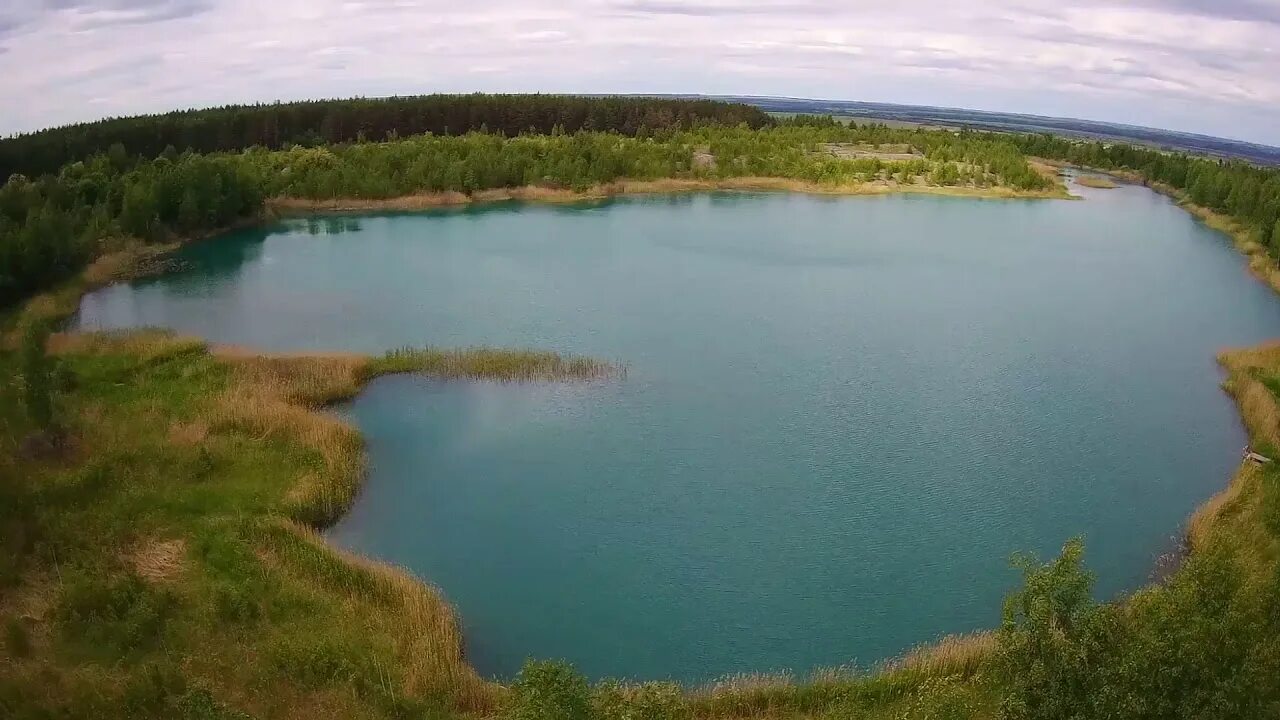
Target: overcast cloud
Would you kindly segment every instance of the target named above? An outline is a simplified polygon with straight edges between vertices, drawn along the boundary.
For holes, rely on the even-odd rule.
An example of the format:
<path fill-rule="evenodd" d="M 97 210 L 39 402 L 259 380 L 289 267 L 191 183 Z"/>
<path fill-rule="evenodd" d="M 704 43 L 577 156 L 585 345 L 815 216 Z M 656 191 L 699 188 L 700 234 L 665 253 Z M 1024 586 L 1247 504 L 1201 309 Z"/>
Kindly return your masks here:
<path fill-rule="evenodd" d="M 228 103 L 345 96 L 484 91 L 687 93 L 779 95 L 940 105 L 1100 119 L 1207 133 L 1280 145 L 1280 0 L 913 0 L 909 2 L 784 0 L 122 0 L 0 0 L 0 134 L 107 116 Z"/>

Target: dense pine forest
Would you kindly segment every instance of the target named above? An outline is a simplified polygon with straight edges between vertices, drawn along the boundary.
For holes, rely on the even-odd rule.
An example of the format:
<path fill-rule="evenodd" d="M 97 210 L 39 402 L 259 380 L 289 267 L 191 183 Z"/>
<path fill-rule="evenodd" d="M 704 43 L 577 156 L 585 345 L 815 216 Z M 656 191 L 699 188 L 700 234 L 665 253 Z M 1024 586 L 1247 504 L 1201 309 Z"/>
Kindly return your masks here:
<path fill-rule="evenodd" d="M 770 124 L 770 117 L 752 106 L 705 100 L 539 95 L 491 95 L 471 94 L 311 101 L 180 111 L 158 115 L 110 119 L 50 129 L 0 140 L 0 179 L 15 173 L 33 176 L 56 171 L 66 163 L 102 153 L 118 143 L 134 155 L 151 158 L 169 148 L 200 153 L 238 150 L 253 147 L 275 149 L 293 145 L 314 146 L 363 141 L 378 141 L 421 134 L 458 135 L 476 131 L 512 136 L 524 133 L 550 133 L 555 127 L 565 132 L 608 131 L 630 136 L 654 130 L 687 129 L 701 123 L 746 124 L 754 129 Z"/>

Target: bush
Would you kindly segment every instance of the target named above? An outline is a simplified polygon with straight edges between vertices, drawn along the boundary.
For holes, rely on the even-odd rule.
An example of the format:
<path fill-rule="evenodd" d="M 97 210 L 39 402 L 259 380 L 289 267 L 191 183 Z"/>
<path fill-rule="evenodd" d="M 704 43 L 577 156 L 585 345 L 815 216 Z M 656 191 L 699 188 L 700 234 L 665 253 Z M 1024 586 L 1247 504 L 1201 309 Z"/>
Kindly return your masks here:
<path fill-rule="evenodd" d="M 565 661 L 543 661 L 527 660 L 517 676 L 513 686 L 512 701 L 508 715 L 511 720 L 589 720 L 591 713 L 590 690 L 586 679 Z"/>
<path fill-rule="evenodd" d="M 1275 718 L 1280 707 L 1280 569 L 1272 562 L 1252 567 L 1248 561 L 1258 559 L 1257 548 L 1222 540 L 1199 548 L 1166 586 L 1146 589 L 1120 603 L 1100 605 L 1090 597 L 1092 579 L 1081 567 L 1082 546 L 1077 539 L 1067 544 L 1058 560 L 1042 566 L 1024 562 L 1025 586 L 1007 599 L 996 668 L 1006 694 L 1001 706 L 1002 716 L 1011 720 L 1122 718 L 1129 720 L 1176 718 L 1236 720 Z"/>
<path fill-rule="evenodd" d="M 1091 597 L 1093 578 L 1082 566 L 1083 544 L 1078 538 L 1068 542 L 1057 559 L 1042 566 L 1027 556 L 1014 560 L 1023 569 L 1024 587 L 1006 598 L 997 657 L 997 672 L 1009 691 L 1002 705 L 1002 715 L 1012 720 L 1076 720 L 1095 716 L 1089 709 L 1098 698 L 1099 667 L 1105 665 L 1107 650 L 1116 640 L 1115 614 L 1111 608 L 1099 605 Z"/>

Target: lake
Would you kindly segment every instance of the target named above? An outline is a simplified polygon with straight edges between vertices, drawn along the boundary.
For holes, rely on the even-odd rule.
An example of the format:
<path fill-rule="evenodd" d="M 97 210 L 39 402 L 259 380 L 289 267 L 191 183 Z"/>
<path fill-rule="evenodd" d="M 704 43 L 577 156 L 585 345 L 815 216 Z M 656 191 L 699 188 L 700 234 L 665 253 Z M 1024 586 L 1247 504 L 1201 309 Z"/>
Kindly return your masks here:
<path fill-rule="evenodd" d="M 1280 336 L 1280 299 L 1250 276 L 1229 242 L 1153 192 L 1132 186 L 1108 191 L 1073 188 L 1085 201 L 1002 201 L 922 196 L 831 198 L 797 195 L 712 194 L 624 199 L 590 206 L 502 205 L 427 213 L 292 220 L 188 246 L 183 272 L 100 290 L 84 298 L 78 320 L 83 328 L 168 327 L 223 342 L 276 350 L 380 351 L 405 345 L 534 347 L 625 362 L 626 378 L 583 383 L 501 384 L 395 376 L 379 379 L 346 408 L 369 442 L 370 478 L 351 512 L 328 535 L 339 545 L 404 566 L 439 587 L 461 613 L 471 662 L 485 675 L 509 678 L 527 656 L 569 659 L 588 675 L 700 682 L 730 673 L 872 663 L 944 634 L 997 626 L 1002 596 L 1018 581 L 1008 559 L 1017 550 L 1050 556 L 1071 536 L 1082 535 L 1103 598 L 1147 583 L 1159 555 L 1173 550 L 1188 514 L 1227 482 L 1246 440 L 1213 358 L 1219 349 Z"/>

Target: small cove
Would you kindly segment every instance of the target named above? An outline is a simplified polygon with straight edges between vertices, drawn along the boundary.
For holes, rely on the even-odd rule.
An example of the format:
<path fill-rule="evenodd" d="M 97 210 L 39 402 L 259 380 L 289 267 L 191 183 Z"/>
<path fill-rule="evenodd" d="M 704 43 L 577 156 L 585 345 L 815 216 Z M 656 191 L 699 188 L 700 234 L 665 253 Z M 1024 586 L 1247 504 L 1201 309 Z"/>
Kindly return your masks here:
<path fill-rule="evenodd" d="M 593 206 L 508 205 L 422 214 L 317 218 L 237 233 L 184 250 L 185 272 L 100 291 L 84 298 L 79 321 L 86 329 L 156 325 L 261 349 L 380 351 L 405 344 L 527 346 L 626 361 L 627 379 L 580 384 L 502 385 L 393 377 L 378 380 L 347 409 L 368 439 L 371 474 L 364 494 L 330 534 L 334 542 L 407 567 L 440 587 L 461 612 L 472 661 L 483 673 L 509 677 L 525 656 L 568 658 L 590 675 L 703 680 L 728 673 L 876 661 L 944 633 L 994 626 L 1016 549 L 1050 554 L 1069 536 L 1083 534 L 1104 596 L 1138 587 L 1192 508 L 1223 485 L 1244 439 L 1212 358 L 1222 346 L 1256 343 L 1280 331 L 1280 300 L 1249 277 L 1226 239 L 1204 228 L 1161 196 L 1130 186 L 1086 192 L 1087 202 L 980 201 L 929 197 L 838 198 L 721 194 L 620 200 Z"/>

